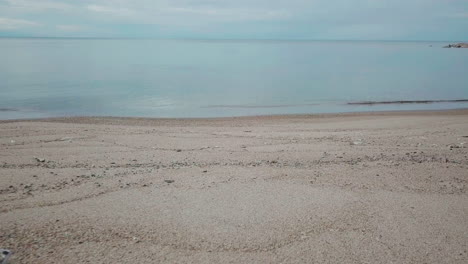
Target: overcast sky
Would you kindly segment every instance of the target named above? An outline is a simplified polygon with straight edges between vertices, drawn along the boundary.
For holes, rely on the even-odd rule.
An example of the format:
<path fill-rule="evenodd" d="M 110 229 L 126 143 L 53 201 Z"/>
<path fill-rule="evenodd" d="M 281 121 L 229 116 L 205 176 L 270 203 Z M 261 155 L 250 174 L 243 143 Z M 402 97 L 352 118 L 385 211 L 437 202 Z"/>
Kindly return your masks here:
<path fill-rule="evenodd" d="M 229 39 L 233 38 L 250 39 L 319 39 L 392 40 L 468 40 L 468 0 L 0 0 L 0 36 L 42 36 L 65 37 L 132 37 L 155 38 L 212 38 Z"/>

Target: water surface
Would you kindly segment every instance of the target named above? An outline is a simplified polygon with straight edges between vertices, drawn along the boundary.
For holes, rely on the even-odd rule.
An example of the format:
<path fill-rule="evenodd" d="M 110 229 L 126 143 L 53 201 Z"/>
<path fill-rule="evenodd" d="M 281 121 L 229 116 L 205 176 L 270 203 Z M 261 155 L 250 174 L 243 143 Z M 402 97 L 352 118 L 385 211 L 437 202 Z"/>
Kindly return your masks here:
<path fill-rule="evenodd" d="M 0 39 L 0 119 L 83 115 L 90 116 L 197 117 L 212 117 L 275 114 L 341 112 L 389 110 L 468 108 L 467 102 L 452 103 L 448 102 L 417 104 L 348 105 L 347 102 L 376 101 L 440 100 L 468 99 L 468 50 L 440 48 L 448 43 L 432 42 L 301 41 L 130 40 L 126 39 Z"/>

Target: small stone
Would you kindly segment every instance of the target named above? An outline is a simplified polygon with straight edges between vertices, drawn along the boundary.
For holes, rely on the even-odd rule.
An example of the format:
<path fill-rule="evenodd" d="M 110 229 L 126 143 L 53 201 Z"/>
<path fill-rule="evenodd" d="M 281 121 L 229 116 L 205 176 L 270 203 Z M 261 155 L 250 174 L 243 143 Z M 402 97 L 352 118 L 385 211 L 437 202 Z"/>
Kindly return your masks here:
<path fill-rule="evenodd" d="M 173 183 L 176 181 L 172 180 L 165 180 L 165 182 L 171 184 L 169 183 Z"/>
<path fill-rule="evenodd" d="M 204 173 L 205 173 L 209 172 L 206 170 L 201 171 Z"/>
<path fill-rule="evenodd" d="M 176 152 L 182 152 L 182 150 L 181 149 L 177 149 Z"/>
<path fill-rule="evenodd" d="M 46 161 L 46 160 L 42 158 L 36 158 L 38 157 L 34 158 L 37 159 L 35 160 L 42 163 Z"/>

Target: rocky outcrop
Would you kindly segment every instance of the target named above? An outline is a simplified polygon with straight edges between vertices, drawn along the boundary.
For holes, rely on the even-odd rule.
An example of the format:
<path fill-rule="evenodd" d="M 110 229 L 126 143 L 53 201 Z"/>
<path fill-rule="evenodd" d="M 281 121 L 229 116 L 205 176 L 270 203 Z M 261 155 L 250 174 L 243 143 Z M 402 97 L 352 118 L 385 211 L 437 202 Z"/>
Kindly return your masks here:
<path fill-rule="evenodd" d="M 458 43 L 456 44 L 450 44 L 446 46 L 443 47 L 445 48 L 468 48 L 468 43 Z"/>

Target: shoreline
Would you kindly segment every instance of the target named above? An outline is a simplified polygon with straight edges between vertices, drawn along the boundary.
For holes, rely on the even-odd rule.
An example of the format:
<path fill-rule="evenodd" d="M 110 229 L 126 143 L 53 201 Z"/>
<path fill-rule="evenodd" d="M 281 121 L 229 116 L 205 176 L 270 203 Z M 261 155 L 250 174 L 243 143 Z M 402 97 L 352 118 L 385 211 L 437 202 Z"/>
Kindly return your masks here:
<path fill-rule="evenodd" d="M 96 115 L 89 113 L 83 114 L 81 110 L 71 111 L 66 114 L 57 113 L 38 110 L 7 107 L 0 107 L 0 121 L 30 120 L 37 119 L 65 118 L 84 117 L 106 117 L 129 118 L 183 119 L 216 119 L 246 117 L 274 116 L 291 115 L 297 116 L 302 115 L 331 115 L 354 114 L 381 112 L 403 112 L 426 111 L 447 111 L 464 109 L 468 109 L 468 99 L 456 99 L 452 100 L 430 100 L 366 101 L 330 102 L 298 104 L 281 104 L 257 105 L 253 104 L 239 105 L 217 105 L 195 106 L 188 108 L 181 112 L 179 107 L 172 111 L 162 110 L 162 112 L 142 112 L 138 115 L 131 111 L 127 113 L 116 111 L 122 115 L 112 115 L 113 111 L 105 111 Z M 160 113 L 160 116 L 150 116 L 154 113 Z"/>
<path fill-rule="evenodd" d="M 261 115 L 238 116 L 224 117 L 211 117 L 189 118 L 170 118 L 148 117 L 112 116 L 73 116 L 53 117 L 0 120 L 0 124 L 5 123 L 30 122 L 56 122 L 71 123 L 75 122 L 80 123 L 98 123 L 101 121 L 105 123 L 112 123 L 113 121 L 120 123 L 127 121 L 130 123 L 135 122 L 155 122 L 159 121 L 164 122 L 183 122 L 210 121 L 214 122 L 219 121 L 236 121 L 269 120 L 307 119 L 320 119 L 329 118 L 352 117 L 367 117 L 390 116 L 412 116 L 417 115 L 421 116 L 436 115 L 463 115 L 468 114 L 468 108 L 461 108 L 457 109 L 425 110 L 404 110 L 382 111 L 343 112 L 339 113 L 322 113 L 300 114 L 283 114 Z"/>

